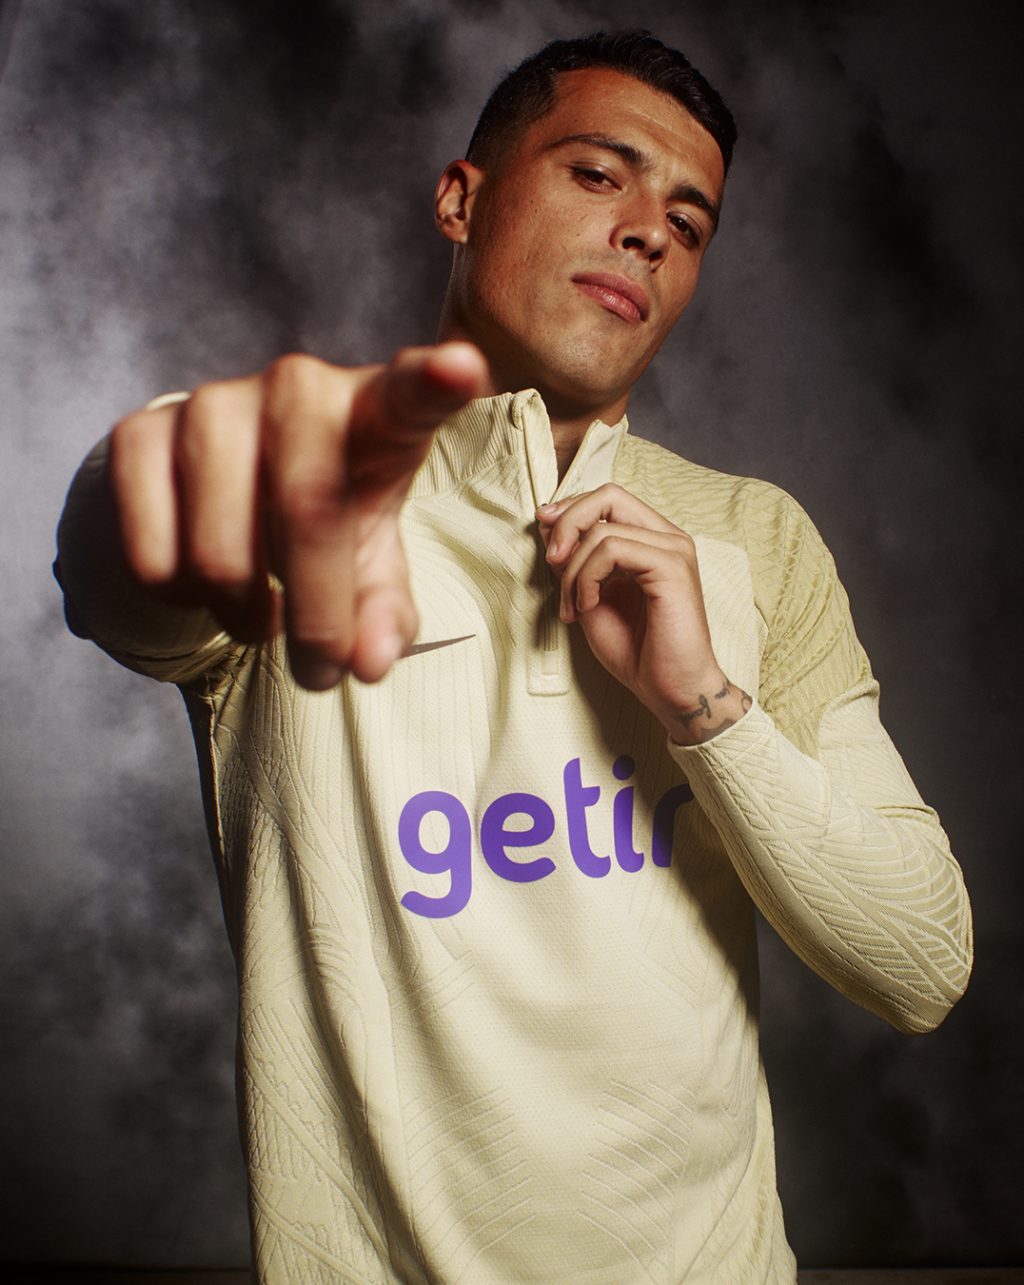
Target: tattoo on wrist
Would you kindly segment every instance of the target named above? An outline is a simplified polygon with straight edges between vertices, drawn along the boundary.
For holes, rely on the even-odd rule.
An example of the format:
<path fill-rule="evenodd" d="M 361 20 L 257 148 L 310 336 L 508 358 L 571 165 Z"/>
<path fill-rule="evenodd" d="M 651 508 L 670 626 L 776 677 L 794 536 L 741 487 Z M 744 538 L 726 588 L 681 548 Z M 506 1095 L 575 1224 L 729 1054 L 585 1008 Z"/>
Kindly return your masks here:
<path fill-rule="evenodd" d="M 727 714 L 715 721 L 715 712 L 712 708 L 712 702 L 721 702 L 732 696 L 738 698 L 744 714 L 752 707 L 753 700 L 747 693 L 735 687 L 727 679 L 721 690 L 708 695 L 700 693 L 696 707 L 678 712 L 675 717 L 696 744 L 704 743 L 737 722 L 739 718 Z"/>

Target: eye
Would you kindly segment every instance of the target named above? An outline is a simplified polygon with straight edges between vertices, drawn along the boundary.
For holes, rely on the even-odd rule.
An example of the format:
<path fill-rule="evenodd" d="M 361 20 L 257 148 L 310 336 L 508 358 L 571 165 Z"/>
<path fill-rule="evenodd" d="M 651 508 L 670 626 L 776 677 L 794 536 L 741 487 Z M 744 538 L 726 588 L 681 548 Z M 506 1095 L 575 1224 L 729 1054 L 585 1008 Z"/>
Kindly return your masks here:
<path fill-rule="evenodd" d="M 687 244 L 695 248 L 700 245 L 702 238 L 702 230 L 686 216 L 670 213 L 668 218 L 671 225 Z"/>
<path fill-rule="evenodd" d="M 573 177 L 585 187 L 595 190 L 605 189 L 610 190 L 615 186 L 614 182 L 608 174 L 602 170 L 584 165 L 575 165 L 570 167 Z"/>

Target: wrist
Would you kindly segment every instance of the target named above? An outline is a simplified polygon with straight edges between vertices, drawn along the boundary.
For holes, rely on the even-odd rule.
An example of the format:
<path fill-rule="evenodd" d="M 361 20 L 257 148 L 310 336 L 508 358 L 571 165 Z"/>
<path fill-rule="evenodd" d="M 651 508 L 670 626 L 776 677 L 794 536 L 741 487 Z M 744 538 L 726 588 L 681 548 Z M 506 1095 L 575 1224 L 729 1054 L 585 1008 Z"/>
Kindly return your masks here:
<path fill-rule="evenodd" d="M 720 672 L 659 712 L 659 718 L 674 743 L 683 746 L 693 746 L 707 742 L 739 721 L 753 705 L 752 698 Z"/>

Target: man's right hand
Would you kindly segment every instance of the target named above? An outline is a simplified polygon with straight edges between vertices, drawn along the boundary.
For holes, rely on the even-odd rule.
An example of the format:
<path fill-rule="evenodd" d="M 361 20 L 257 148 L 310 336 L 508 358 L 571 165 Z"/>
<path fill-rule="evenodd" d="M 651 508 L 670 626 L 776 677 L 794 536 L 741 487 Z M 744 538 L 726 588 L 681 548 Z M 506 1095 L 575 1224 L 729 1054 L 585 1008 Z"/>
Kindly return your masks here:
<path fill-rule="evenodd" d="M 436 427 L 465 403 L 489 392 L 487 364 L 477 348 L 462 342 L 400 351 L 388 366 L 345 369 L 302 355 L 284 356 L 259 375 L 201 386 L 187 401 L 133 413 L 116 425 L 111 438 L 110 473 L 128 568 L 143 585 L 175 600 L 209 608 L 226 631 L 242 641 L 262 641 L 285 628 L 291 669 L 298 683 L 312 690 L 330 689 L 348 672 L 367 682 L 379 680 L 414 640 L 418 627 L 397 520 L 413 475 L 427 453 Z M 271 570 L 284 587 L 283 606 L 267 575 Z"/>

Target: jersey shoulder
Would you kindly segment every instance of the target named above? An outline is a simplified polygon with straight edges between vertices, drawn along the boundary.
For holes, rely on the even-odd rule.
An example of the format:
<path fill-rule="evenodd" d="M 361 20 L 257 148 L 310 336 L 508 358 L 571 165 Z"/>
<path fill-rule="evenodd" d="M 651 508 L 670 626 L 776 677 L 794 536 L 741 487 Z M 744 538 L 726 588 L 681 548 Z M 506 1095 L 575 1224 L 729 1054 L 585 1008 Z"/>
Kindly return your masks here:
<path fill-rule="evenodd" d="M 755 544 L 764 549 L 765 542 L 779 548 L 815 529 L 799 503 L 781 487 L 761 479 L 729 474 L 693 462 L 655 443 L 629 435 L 622 444 L 612 479 L 692 535 L 698 534 L 747 547 Z"/>

